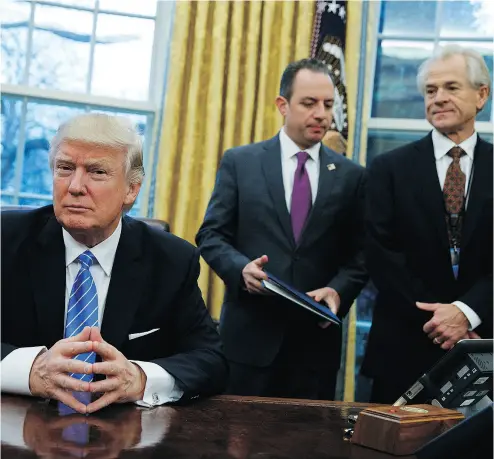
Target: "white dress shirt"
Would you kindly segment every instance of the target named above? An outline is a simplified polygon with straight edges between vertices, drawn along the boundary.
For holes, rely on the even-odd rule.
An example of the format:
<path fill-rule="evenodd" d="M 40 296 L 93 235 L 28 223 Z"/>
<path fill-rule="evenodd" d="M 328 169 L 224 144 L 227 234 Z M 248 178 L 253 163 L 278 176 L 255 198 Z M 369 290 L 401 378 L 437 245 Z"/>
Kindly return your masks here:
<path fill-rule="evenodd" d="M 87 250 L 91 250 L 97 261 L 90 268 L 90 272 L 93 278 L 98 295 L 98 316 L 100 329 L 103 320 L 106 301 L 114 261 L 122 229 L 121 220 L 117 227 L 110 237 L 90 249 L 77 241 L 64 229 L 62 230 L 65 247 L 66 277 L 65 312 L 64 325 L 65 330 L 66 313 L 72 286 L 80 267 L 77 257 Z M 45 347 L 39 346 L 35 347 L 18 348 L 1 361 L 2 379 L 2 391 L 27 395 L 31 395 L 29 388 L 29 375 L 34 360 Z M 175 379 L 165 370 L 158 365 L 151 362 L 136 361 L 131 360 L 143 370 L 147 377 L 143 400 L 135 402 L 141 406 L 149 407 L 181 399 L 183 393 L 175 383 Z"/>
<path fill-rule="evenodd" d="M 307 152 L 309 156 L 305 165 L 308 174 L 311 187 L 312 201 L 313 205 L 316 198 L 320 171 L 319 166 L 320 162 L 319 155 L 321 143 L 320 142 L 306 150 L 301 150 L 286 133 L 283 127 L 279 135 L 281 151 L 281 158 L 283 182 L 287 207 L 289 214 L 291 209 L 291 201 L 294 179 L 294 175 L 297 167 L 298 161 L 296 156 L 298 152 L 303 151 Z"/>
<path fill-rule="evenodd" d="M 466 154 L 460 158 L 460 167 L 466 177 L 465 194 L 468 189 L 473 164 L 474 152 L 478 137 L 476 132 L 471 136 L 458 145 L 435 129 L 432 132 L 432 138 L 437 171 L 441 189 L 443 189 L 448 167 L 453 162 L 453 158 L 446 154 L 454 147 L 459 146 Z M 461 301 L 452 302 L 464 313 L 470 324 L 470 331 L 481 325 L 481 319 L 471 308 Z M 460 255 L 460 271 L 461 269 L 461 253 Z M 468 205 L 468 201 L 464 204 Z"/>

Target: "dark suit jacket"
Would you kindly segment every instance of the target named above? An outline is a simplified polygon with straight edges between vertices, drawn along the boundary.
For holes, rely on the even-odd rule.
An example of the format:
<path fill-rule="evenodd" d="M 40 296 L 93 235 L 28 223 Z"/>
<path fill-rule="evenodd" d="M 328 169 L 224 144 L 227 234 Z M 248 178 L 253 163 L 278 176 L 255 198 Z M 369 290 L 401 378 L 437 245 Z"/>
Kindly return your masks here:
<path fill-rule="evenodd" d="M 463 228 L 458 280 L 454 278 L 451 263 L 443 197 L 438 178 L 431 134 L 423 139 L 377 157 L 370 166 L 368 182 L 366 226 L 367 231 L 366 258 L 369 273 L 379 291 L 362 372 L 374 377 L 387 375 L 393 362 L 393 378 L 399 373 L 411 381 L 428 369 L 444 352 L 427 337 L 421 328 L 431 318 L 431 313 L 418 310 L 415 301 L 449 303 L 458 300 L 472 308 L 482 319 L 482 324 L 476 331 L 484 338 L 492 337 L 493 290 L 492 277 L 493 224 L 492 219 L 493 193 L 493 145 L 479 139 L 474 154 L 474 173 Z"/>
<path fill-rule="evenodd" d="M 175 236 L 128 217 L 123 217 L 121 235 L 114 262 L 104 313 L 101 332 L 104 339 L 117 348 L 129 359 L 148 361 L 158 364 L 171 374 L 184 392 L 184 399 L 221 392 L 226 382 L 227 368 L 218 334 L 206 309 L 197 282 L 199 273 L 198 252 L 193 246 Z M 2 359 L 16 348 L 42 345 L 50 347 L 63 337 L 65 302 L 65 250 L 61 226 L 54 217 L 52 205 L 32 211 L 5 211 L 1 213 L 2 233 L 2 312 Z M 160 331 L 132 340 L 127 339 L 129 334 L 147 331 L 159 327 Z"/>
<path fill-rule="evenodd" d="M 226 293 L 222 310 L 220 329 L 227 357 L 232 361 L 257 366 L 266 366 L 272 363 L 287 333 L 293 334 L 308 351 L 307 358 L 319 363 L 323 360 L 335 368 L 340 367 L 341 331 L 334 325 L 323 331 L 317 324 L 319 319 L 305 310 L 273 296 L 251 295 L 244 290 L 242 271 L 246 264 L 264 254 L 270 258 L 265 269 L 303 292 L 326 286 L 332 287 L 339 292 L 342 302 L 339 315 L 344 316 L 367 279 L 362 255 L 364 169 L 322 145 L 320 152 L 320 175 L 316 200 L 298 245 L 294 241 L 289 213 L 286 205 L 282 174 L 280 142 L 277 136 L 270 140 L 225 151 L 218 171 L 216 184 L 202 225 L 196 237 L 196 241 L 205 260 L 226 283 Z M 330 171 L 327 166 L 333 162 L 335 169 Z"/>

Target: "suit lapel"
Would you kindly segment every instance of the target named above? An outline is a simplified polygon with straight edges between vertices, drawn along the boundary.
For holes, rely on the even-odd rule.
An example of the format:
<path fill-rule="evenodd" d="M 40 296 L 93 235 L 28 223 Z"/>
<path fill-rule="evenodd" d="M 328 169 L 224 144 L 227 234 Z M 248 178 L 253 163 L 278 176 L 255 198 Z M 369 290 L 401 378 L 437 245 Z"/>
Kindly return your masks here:
<path fill-rule="evenodd" d="M 300 241 L 300 245 L 310 243 L 313 236 L 317 234 L 317 230 L 324 230 L 325 226 L 322 216 L 325 211 L 328 207 L 328 203 L 335 185 L 340 179 L 343 173 L 338 166 L 339 159 L 338 155 L 325 147 L 322 144 L 320 150 L 319 178 L 316 198 L 313 206 L 306 223 Z M 330 170 L 327 166 L 334 163 L 335 169 Z"/>
<path fill-rule="evenodd" d="M 492 190 L 492 145 L 484 141 L 479 138 L 477 142 L 474 154 L 474 169 L 472 177 L 472 182 L 470 190 L 470 194 L 466 212 L 461 243 L 462 248 L 466 247 L 470 240 L 474 229 L 477 225 L 477 221 L 481 214 L 482 209 L 485 202 L 483 198 L 486 189 Z"/>
<path fill-rule="evenodd" d="M 429 216 L 428 220 L 435 229 L 438 237 L 443 248 L 449 249 L 449 244 L 445 217 L 444 200 L 438 176 L 431 134 L 415 143 L 416 152 L 413 152 L 410 157 L 411 161 L 410 168 L 416 172 L 414 180 L 419 184 L 419 196 L 423 208 Z"/>
<path fill-rule="evenodd" d="M 63 338 L 64 332 L 65 298 L 66 285 L 65 248 L 62 233 L 62 228 L 53 215 L 42 229 L 38 237 L 38 244 L 34 246 L 34 250 L 29 267 L 33 288 L 34 298 L 40 333 L 41 344 L 51 347 L 55 342 Z"/>
<path fill-rule="evenodd" d="M 281 149 L 278 135 L 267 141 L 264 147 L 265 151 L 261 158 L 261 164 L 267 187 L 275 208 L 280 225 L 289 243 L 293 248 L 295 245 L 290 217 L 286 204 L 281 161 Z"/>
<path fill-rule="evenodd" d="M 125 217 L 122 222 L 122 232 L 118 246 L 112 270 L 110 283 L 103 316 L 101 331 L 103 339 L 119 349 L 127 337 L 135 315 L 141 301 L 146 274 L 146 270 L 142 260 L 142 230 L 139 224 L 131 219 Z"/>

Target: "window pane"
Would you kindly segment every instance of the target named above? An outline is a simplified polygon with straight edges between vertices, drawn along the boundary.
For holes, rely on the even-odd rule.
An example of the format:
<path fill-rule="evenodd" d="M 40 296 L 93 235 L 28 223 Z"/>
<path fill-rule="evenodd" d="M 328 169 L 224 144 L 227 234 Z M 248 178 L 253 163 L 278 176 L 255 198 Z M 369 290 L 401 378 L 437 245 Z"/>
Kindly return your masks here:
<path fill-rule="evenodd" d="M 36 87 L 70 91 L 85 92 L 89 62 L 91 34 L 92 34 L 93 14 L 89 12 L 80 11 L 63 8 L 40 5 L 36 5 L 35 16 L 35 29 L 33 33 L 33 44 L 31 65 L 29 71 L 30 75 L 29 84 Z"/>
<path fill-rule="evenodd" d="M 2 20 L 0 36 L 1 46 L 1 58 L 2 64 L 1 77 L 1 81 L 5 83 L 16 84 L 22 84 L 25 70 L 28 33 L 28 25 L 30 14 L 30 5 L 28 4 L 15 2 L 11 0 L 5 0 L 0 3 L 0 13 Z"/>
<path fill-rule="evenodd" d="M 27 198 L 20 198 L 19 200 L 19 204 L 23 206 L 41 207 L 47 205 L 52 204 L 52 199 L 47 199 Z"/>
<path fill-rule="evenodd" d="M 157 0 L 142 0 L 138 1 L 134 0 L 100 0 L 99 5 L 100 10 L 107 10 L 127 13 L 131 13 L 149 16 L 156 16 L 156 10 Z"/>
<path fill-rule="evenodd" d="M 10 196 L 5 196 L 2 194 L 0 194 L 0 206 L 4 206 L 13 205 L 14 203 L 14 197 Z"/>
<path fill-rule="evenodd" d="M 492 0 L 473 0 L 471 1 L 466 1 L 444 2 L 442 7 L 440 37 L 447 37 L 458 38 L 469 37 L 484 37 L 492 39 L 494 35 L 494 12 Z"/>
<path fill-rule="evenodd" d="M 21 191 L 26 192 L 51 195 L 52 191 L 52 174 L 49 165 L 48 157 L 49 143 L 60 125 L 65 121 L 71 117 L 84 112 L 84 108 L 36 102 L 29 102 L 27 107 L 26 128 L 26 140 L 24 152 L 24 164 L 23 169 Z"/>
<path fill-rule="evenodd" d="M 494 45 L 492 41 L 488 42 L 455 42 L 454 43 L 466 48 L 470 48 L 475 50 L 483 56 L 489 70 L 491 81 L 491 85 L 494 73 L 493 64 L 493 59 Z M 479 121 L 487 121 L 492 120 L 492 93 L 482 111 L 478 114 L 476 119 Z M 440 45 L 443 46 L 454 42 L 441 42 Z"/>
<path fill-rule="evenodd" d="M 138 198 L 135 204 L 127 214 L 128 215 L 133 217 L 137 217 L 142 216 L 142 212 L 139 206 L 139 202 L 140 200 L 141 194 L 139 194 Z"/>
<path fill-rule="evenodd" d="M 22 113 L 22 100 L 11 96 L 2 95 L 1 100 L 1 189 L 13 193 L 15 190 L 15 175 L 16 159 L 19 136 L 19 132 Z"/>
<path fill-rule="evenodd" d="M 388 1 L 383 2 L 382 7 L 380 31 L 385 34 L 404 36 L 423 36 L 429 34 L 434 34 L 435 29 L 436 7 L 437 2 L 431 1 Z"/>
<path fill-rule="evenodd" d="M 92 94 L 139 100 L 148 100 L 148 94 L 153 42 L 154 28 L 155 24 L 154 20 L 140 19 L 104 14 L 99 14 L 97 25 L 97 39 L 95 48 L 94 67 L 92 82 Z"/>
<path fill-rule="evenodd" d="M 423 60 L 432 54 L 433 42 L 417 42 L 382 40 L 379 46 L 375 74 L 372 113 L 372 117 L 399 118 L 424 118 L 424 105 L 423 98 L 416 87 L 416 77 L 418 69 Z"/>
<path fill-rule="evenodd" d="M 428 134 L 427 132 L 413 131 L 386 131 L 382 130 L 378 131 L 374 131 L 370 130 L 368 135 L 367 144 L 367 167 L 371 164 L 373 159 L 378 155 L 394 149 L 411 142 L 418 140 Z"/>
<path fill-rule="evenodd" d="M 54 3 L 62 4 L 72 6 L 85 7 L 93 9 L 95 5 L 95 0 L 56 0 Z"/>

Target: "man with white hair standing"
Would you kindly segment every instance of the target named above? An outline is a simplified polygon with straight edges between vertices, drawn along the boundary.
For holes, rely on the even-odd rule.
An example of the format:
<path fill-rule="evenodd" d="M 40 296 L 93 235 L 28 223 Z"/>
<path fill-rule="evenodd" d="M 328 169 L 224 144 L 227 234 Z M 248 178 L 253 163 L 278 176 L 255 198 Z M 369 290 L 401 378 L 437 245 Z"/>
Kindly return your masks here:
<path fill-rule="evenodd" d="M 485 105 L 491 91 L 491 79 L 483 57 L 474 51 L 451 45 L 440 49 L 420 67 L 417 79 L 419 89 L 424 96 L 426 117 L 434 129 L 425 138 L 379 156 L 370 165 L 367 194 L 366 219 L 367 238 L 366 255 L 369 273 L 378 290 L 373 320 L 362 370 L 364 374 L 374 379 L 371 402 L 393 403 L 450 348 L 461 339 L 472 337 L 492 338 L 493 298 L 493 222 L 493 145 L 481 139 L 475 130 L 475 118 Z"/>
<path fill-rule="evenodd" d="M 80 413 L 92 413 L 112 403 L 134 402 L 148 407 L 179 400 L 186 400 L 223 391 L 227 375 L 227 366 L 216 329 L 205 307 L 197 281 L 199 273 L 199 251 L 190 244 L 170 234 L 124 215 L 136 201 L 144 176 L 141 138 L 126 118 L 102 114 L 84 114 L 71 119 L 61 126 L 51 144 L 50 163 L 53 173 L 53 205 L 30 211 L 2 211 L 2 391 L 55 399 Z M 76 393 L 102 395 L 92 402 Z"/>

